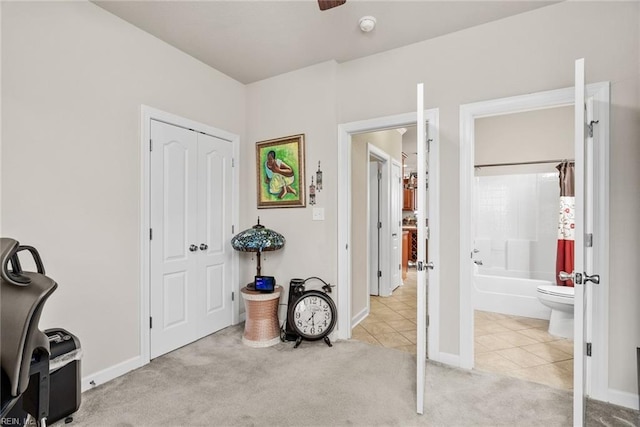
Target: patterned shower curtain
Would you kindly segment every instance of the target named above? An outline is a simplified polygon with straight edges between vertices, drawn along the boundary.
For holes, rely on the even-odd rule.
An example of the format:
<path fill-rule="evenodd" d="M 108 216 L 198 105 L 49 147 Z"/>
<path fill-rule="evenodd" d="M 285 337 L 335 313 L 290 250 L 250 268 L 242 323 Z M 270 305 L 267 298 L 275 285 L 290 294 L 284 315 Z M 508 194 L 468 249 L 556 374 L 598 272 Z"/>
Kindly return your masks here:
<path fill-rule="evenodd" d="M 565 161 L 556 167 L 559 171 L 560 202 L 556 265 L 556 283 L 560 286 L 575 286 L 572 280 L 563 281 L 558 278 L 560 271 L 572 273 L 574 268 L 575 202 L 575 191 L 574 180 L 575 166 L 574 162 L 567 162 Z"/>

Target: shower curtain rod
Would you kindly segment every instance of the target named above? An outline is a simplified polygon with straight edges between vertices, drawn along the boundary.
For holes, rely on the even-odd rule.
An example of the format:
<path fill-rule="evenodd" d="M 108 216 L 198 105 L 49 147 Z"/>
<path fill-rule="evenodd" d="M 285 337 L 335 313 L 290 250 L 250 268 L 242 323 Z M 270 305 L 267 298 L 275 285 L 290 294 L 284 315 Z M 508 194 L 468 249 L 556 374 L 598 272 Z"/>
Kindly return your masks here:
<path fill-rule="evenodd" d="M 504 166 L 510 166 L 529 165 L 538 164 L 557 163 L 561 163 L 567 161 L 573 162 L 573 159 L 559 159 L 555 160 L 544 160 L 540 161 L 518 162 L 506 163 L 484 164 L 474 165 L 475 168 L 489 167 Z"/>

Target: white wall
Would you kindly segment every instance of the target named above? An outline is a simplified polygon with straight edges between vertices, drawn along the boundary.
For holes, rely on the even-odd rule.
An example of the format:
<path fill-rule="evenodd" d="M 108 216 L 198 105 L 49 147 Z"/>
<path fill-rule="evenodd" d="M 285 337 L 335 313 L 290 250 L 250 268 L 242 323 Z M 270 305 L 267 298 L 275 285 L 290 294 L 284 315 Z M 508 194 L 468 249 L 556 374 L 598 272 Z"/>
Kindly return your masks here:
<path fill-rule="evenodd" d="M 48 273 L 60 285 L 45 307 L 40 327 L 62 327 L 79 336 L 84 353 L 83 376 L 91 374 L 139 356 L 140 258 L 140 105 L 144 104 L 242 135 L 244 130 L 245 86 L 235 81 L 88 2 L 2 2 L 2 191 L 1 234 L 39 248 Z"/>
<path fill-rule="evenodd" d="M 441 288 L 440 351 L 459 355 L 459 108 L 461 104 L 571 86 L 573 82 L 574 59 L 586 57 L 588 82 L 611 81 L 611 224 L 610 353 L 610 388 L 636 394 L 635 347 L 640 344 L 640 289 L 631 278 L 639 276 L 640 230 L 636 215 L 640 208 L 640 198 L 635 197 L 640 180 L 640 156 L 638 112 L 638 39 L 638 4 L 634 2 L 563 2 L 527 13 L 427 41 L 341 64 L 338 76 L 338 110 L 341 123 L 413 111 L 415 107 L 415 84 L 425 82 L 425 108 L 439 107 L 440 111 L 441 171 L 442 192 L 441 203 L 442 234 L 448 238 L 442 240 L 440 269 L 447 272 L 447 285 Z"/>
<path fill-rule="evenodd" d="M 247 139 L 241 144 L 240 155 L 241 178 L 240 187 L 246 190 L 241 201 L 241 229 L 252 227 L 259 215 L 262 224 L 283 234 L 286 240 L 285 247 L 281 250 L 267 253 L 262 266 L 263 274 L 275 275 L 278 283 L 284 287 L 286 303 L 290 279 L 317 276 L 335 285 L 337 277 L 337 250 L 336 245 L 337 211 L 337 173 L 335 144 L 336 128 L 335 83 L 337 66 L 333 60 L 248 85 L 246 103 Z M 316 173 L 318 161 L 321 161 L 323 176 L 323 190 L 316 193 L 316 205 L 297 208 L 257 209 L 256 196 L 256 177 L 255 142 L 301 133 L 305 133 L 306 167 L 306 194 L 312 176 Z M 241 253 L 241 283 L 250 282 L 255 274 L 255 261 Z M 325 221 L 312 221 L 312 211 L 313 207 L 324 209 Z M 316 281 L 309 283 L 310 288 L 319 287 L 323 284 Z M 337 299 L 337 288 L 333 289 L 332 298 Z M 279 316 L 284 320 L 284 313 L 282 309 Z"/>

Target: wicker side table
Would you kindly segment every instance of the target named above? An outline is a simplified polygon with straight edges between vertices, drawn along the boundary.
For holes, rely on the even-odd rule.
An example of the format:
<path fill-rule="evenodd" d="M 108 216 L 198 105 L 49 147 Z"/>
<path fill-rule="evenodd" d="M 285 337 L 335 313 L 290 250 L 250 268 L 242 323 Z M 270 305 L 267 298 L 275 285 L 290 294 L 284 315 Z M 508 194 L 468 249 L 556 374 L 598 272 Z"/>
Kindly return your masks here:
<path fill-rule="evenodd" d="M 242 339 L 244 344 L 251 347 L 268 347 L 277 344 L 280 340 L 280 330 L 278 322 L 278 312 L 279 298 L 283 289 L 281 285 L 276 287 L 273 293 L 265 293 L 245 288 L 241 288 L 241 293 L 245 302 L 246 312 L 246 317 L 244 333 Z"/>

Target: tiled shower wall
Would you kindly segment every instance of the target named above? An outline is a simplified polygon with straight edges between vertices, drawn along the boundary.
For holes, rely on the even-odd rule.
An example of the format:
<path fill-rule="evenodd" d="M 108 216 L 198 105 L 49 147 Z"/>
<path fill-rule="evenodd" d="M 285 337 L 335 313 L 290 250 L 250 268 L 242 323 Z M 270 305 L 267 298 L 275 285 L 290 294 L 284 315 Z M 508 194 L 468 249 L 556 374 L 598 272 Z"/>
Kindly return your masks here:
<path fill-rule="evenodd" d="M 529 173 L 491 176 L 479 176 L 475 178 L 476 191 L 475 210 L 475 246 L 480 251 L 474 258 L 483 260 L 483 270 L 489 270 L 488 274 L 502 274 L 520 277 L 553 281 L 555 274 L 555 259 L 559 202 L 558 173 Z"/>

